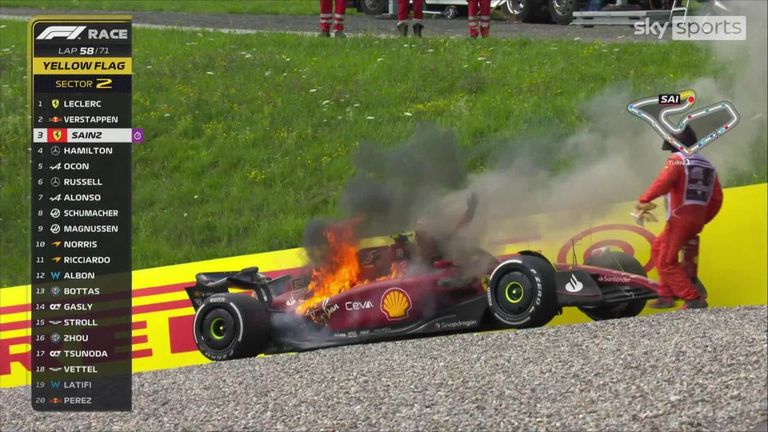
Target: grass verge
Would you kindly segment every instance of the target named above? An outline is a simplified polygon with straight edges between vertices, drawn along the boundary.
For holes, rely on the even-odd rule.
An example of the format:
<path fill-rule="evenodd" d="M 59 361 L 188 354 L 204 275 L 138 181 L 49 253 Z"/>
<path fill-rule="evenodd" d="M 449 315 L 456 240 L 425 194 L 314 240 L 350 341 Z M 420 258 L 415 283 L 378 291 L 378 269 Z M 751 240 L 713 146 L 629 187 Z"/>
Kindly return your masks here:
<path fill-rule="evenodd" d="M 523 133 L 568 133 L 584 123 L 577 107 L 621 76 L 634 95 L 652 94 L 709 71 L 687 68 L 687 64 L 711 65 L 709 53 L 684 44 L 612 44 L 563 41 L 431 39 L 405 44 L 402 40 L 364 37 L 339 40 L 280 34 L 243 35 L 138 29 L 134 32 L 134 126 L 146 128 L 147 143 L 134 147 L 133 258 L 138 268 L 298 246 L 304 222 L 314 215 L 334 215 L 338 191 L 351 173 L 350 155 L 364 139 L 392 146 L 411 134 L 418 122 L 427 121 L 456 130 L 462 146 L 471 153 L 474 169 L 479 169 L 500 142 Z M 27 119 L 24 22 L 0 21 L 0 181 L 2 185 L 0 209 L 0 287 L 27 282 L 29 266 L 29 144 Z M 661 75 L 657 64 L 665 64 Z"/>

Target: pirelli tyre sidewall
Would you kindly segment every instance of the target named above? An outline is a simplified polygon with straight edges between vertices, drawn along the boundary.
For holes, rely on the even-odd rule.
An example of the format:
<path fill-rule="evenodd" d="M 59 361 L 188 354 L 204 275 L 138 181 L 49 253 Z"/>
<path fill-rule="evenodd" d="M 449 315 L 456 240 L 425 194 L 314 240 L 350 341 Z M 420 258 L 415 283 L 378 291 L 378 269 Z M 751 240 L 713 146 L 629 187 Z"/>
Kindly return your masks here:
<path fill-rule="evenodd" d="M 219 361 L 255 356 L 263 351 L 269 337 L 269 317 L 265 306 L 256 299 L 246 294 L 225 293 L 212 295 L 205 300 L 195 314 L 193 326 L 193 333 L 196 344 L 200 352 L 210 360 Z"/>
<path fill-rule="evenodd" d="M 537 256 L 520 255 L 506 261 L 497 266 L 492 273 L 488 284 L 487 297 L 489 308 L 493 316 L 501 325 L 516 328 L 538 327 L 546 324 L 557 314 L 558 308 L 555 278 L 555 269 L 547 260 Z"/>

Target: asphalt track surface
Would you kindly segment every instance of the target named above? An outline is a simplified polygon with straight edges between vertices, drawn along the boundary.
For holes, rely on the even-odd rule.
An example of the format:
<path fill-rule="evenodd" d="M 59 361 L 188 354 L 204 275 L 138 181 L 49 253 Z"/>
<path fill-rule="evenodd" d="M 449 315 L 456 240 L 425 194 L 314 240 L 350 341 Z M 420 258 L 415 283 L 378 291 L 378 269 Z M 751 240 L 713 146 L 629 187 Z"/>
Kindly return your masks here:
<path fill-rule="evenodd" d="M 199 27 L 211 29 L 313 33 L 317 32 L 319 27 L 319 17 L 315 16 L 244 15 L 238 14 L 209 14 L 166 12 L 140 12 L 124 12 L 133 16 L 134 23 L 141 25 L 182 27 Z M 557 39 L 590 41 L 597 40 L 609 42 L 642 41 L 659 41 L 655 36 L 635 36 L 633 26 L 619 26 L 586 28 L 551 24 L 530 24 L 501 20 L 493 20 L 491 31 L 492 37 L 501 38 Z M 347 17 L 347 33 L 352 36 L 364 34 L 383 36 L 395 36 L 395 21 L 391 19 L 384 20 L 362 14 L 354 14 Z M 466 17 L 461 17 L 451 20 L 438 16 L 426 15 L 424 37 L 467 37 L 467 24 Z M 37 14 L 47 14 L 100 13 L 92 11 L 83 11 L 0 7 L 0 15 L 23 17 L 27 17 Z"/>
<path fill-rule="evenodd" d="M 38 413 L 31 410 L 29 387 L 0 390 L 0 428 L 4 430 L 380 430 L 514 430 L 685 431 L 689 430 L 754 431 L 765 427 L 768 405 L 767 389 L 768 310 L 765 306 L 672 312 L 645 317 L 527 330 L 464 334 L 334 348 L 304 353 L 279 355 L 137 374 L 134 378 L 133 413 Z"/>

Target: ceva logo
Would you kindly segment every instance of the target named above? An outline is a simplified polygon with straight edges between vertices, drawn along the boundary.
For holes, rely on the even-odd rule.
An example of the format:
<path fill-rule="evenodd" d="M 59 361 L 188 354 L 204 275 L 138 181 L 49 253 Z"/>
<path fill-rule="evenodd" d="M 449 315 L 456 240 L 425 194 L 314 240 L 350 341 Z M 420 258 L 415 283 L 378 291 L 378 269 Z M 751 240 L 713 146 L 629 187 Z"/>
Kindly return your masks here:
<path fill-rule="evenodd" d="M 35 39 L 40 40 L 50 40 L 56 38 L 65 38 L 69 40 L 73 40 L 77 38 L 86 28 L 86 26 L 49 26 Z"/>

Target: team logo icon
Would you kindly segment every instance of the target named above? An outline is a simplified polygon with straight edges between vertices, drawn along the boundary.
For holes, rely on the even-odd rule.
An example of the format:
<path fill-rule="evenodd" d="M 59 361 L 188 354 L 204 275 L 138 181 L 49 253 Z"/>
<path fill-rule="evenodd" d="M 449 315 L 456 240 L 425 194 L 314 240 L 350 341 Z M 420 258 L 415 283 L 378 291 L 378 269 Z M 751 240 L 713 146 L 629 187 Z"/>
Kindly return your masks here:
<path fill-rule="evenodd" d="M 381 310 L 386 316 L 388 320 L 399 320 L 407 317 L 409 312 L 412 307 L 412 303 L 408 294 L 400 288 L 391 288 L 382 295 L 381 306 Z"/>
<path fill-rule="evenodd" d="M 67 143 L 67 128 L 47 128 L 48 142 L 51 143 Z"/>
<path fill-rule="evenodd" d="M 55 109 L 57 109 L 59 107 L 60 103 L 59 99 L 52 99 L 51 102 L 52 107 Z"/>

